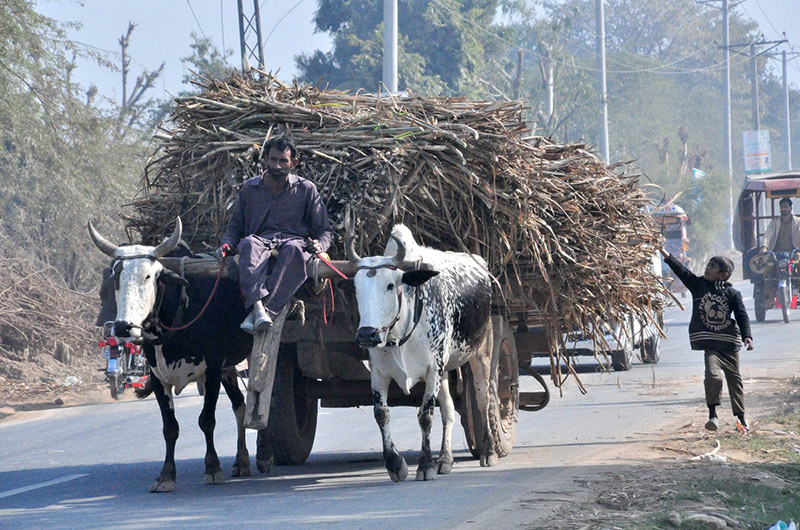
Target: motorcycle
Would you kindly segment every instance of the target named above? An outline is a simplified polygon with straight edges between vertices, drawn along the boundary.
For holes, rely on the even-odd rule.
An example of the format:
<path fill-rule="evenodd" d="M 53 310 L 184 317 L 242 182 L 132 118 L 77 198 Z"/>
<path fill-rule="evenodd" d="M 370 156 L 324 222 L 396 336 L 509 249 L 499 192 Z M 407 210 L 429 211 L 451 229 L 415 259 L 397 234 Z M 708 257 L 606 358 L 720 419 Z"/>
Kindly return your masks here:
<path fill-rule="evenodd" d="M 797 309 L 797 294 L 800 289 L 800 250 L 794 249 L 791 253 L 781 252 L 770 252 L 754 255 L 750 260 L 750 269 L 757 273 L 761 272 L 763 280 L 754 285 L 754 300 L 756 320 L 762 322 L 765 318 L 766 310 L 776 307 L 781 307 L 784 322 L 789 324 L 790 320 L 791 309 Z"/>
<path fill-rule="evenodd" d="M 114 322 L 106 322 L 103 327 L 104 340 L 98 342 L 102 355 L 107 361 L 105 372 L 112 398 L 119 399 L 127 388 L 136 388 L 144 386 L 149 376 L 149 367 L 140 345 L 120 340 L 114 336 Z"/>

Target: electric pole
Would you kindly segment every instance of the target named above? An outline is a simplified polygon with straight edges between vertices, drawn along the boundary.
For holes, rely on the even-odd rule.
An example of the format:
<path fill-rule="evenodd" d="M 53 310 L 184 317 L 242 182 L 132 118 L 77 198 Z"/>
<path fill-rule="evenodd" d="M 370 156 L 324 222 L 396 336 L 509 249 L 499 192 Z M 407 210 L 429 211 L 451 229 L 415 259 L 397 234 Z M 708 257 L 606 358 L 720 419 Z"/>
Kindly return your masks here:
<path fill-rule="evenodd" d="M 596 31 L 597 63 L 599 72 L 599 84 L 598 91 L 601 97 L 601 121 L 599 130 L 601 152 L 606 163 L 610 162 L 607 97 L 606 70 L 605 43 L 604 0 L 596 0 Z"/>
<path fill-rule="evenodd" d="M 261 31 L 260 9 L 258 0 L 253 0 L 253 9 L 251 13 L 245 13 L 243 4 L 243 0 L 238 0 L 238 8 L 242 70 L 244 74 L 248 74 L 252 65 L 264 71 L 265 65 Z"/>
<path fill-rule="evenodd" d="M 733 249 L 733 217 L 734 213 L 733 202 L 734 185 L 732 161 L 731 118 L 731 106 L 729 48 L 729 7 L 729 0 L 722 0 L 722 15 L 723 89 L 723 139 L 726 167 L 728 175 L 728 214 L 726 222 L 726 229 L 728 237 L 728 247 Z M 709 5 L 720 0 L 700 0 L 699 3 Z"/>
<path fill-rule="evenodd" d="M 384 0 L 384 38 L 383 61 L 383 84 L 386 90 L 391 94 L 396 93 L 398 89 L 397 84 L 397 68 L 398 56 L 397 47 L 398 25 L 398 4 L 397 0 Z"/>
<path fill-rule="evenodd" d="M 791 55 L 793 58 L 799 56 L 800 52 L 790 52 L 789 54 L 784 50 L 780 53 L 782 65 L 782 82 L 783 92 L 784 114 L 784 135 L 785 165 L 787 171 L 792 169 L 791 127 L 790 111 L 789 88 L 787 70 L 787 55 Z M 766 54 L 772 57 L 777 57 L 778 54 Z"/>
<path fill-rule="evenodd" d="M 789 95 L 787 69 L 787 60 L 786 51 L 782 50 L 782 69 L 784 100 L 785 113 L 784 111 L 785 123 L 784 137 L 785 145 L 785 162 L 787 171 L 792 169 L 791 142 L 791 131 L 790 116 Z"/>

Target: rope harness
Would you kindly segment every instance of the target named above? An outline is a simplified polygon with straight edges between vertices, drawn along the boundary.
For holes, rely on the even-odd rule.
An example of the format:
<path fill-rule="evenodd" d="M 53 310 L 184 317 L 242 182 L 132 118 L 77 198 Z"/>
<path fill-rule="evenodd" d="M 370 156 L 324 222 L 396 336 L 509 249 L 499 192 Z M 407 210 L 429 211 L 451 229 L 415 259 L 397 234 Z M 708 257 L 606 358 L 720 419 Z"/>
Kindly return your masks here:
<path fill-rule="evenodd" d="M 188 308 L 189 300 L 185 284 L 181 289 L 181 299 L 173 323 L 174 327 L 167 326 L 158 317 L 163 300 L 165 291 L 162 287 L 158 291 L 153 309 L 141 326 L 137 325 L 130 326 L 141 329 L 145 333 L 144 325 L 149 323 L 156 331 L 160 328 L 168 331 L 168 333 L 160 336 L 154 334 L 154 344 L 162 344 L 170 339 L 175 332 L 188 328 L 200 319 L 208 307 L 217 289 L 225 267 L 226 256 L 222 256 L 215 283 L 211 292 L 203 307 L 195 318 L 185 325 L 181 325 L 184 309 Z M 152 254 L 140 254 L 118 258 L 112 266 L 112 274 L 115 280 L 115 290 L 119 290 L 120 275 L 123 267 L 122 261 L 136 259 L 148 259 L 152 261 L 157 261 L 157 257 Z M 188 256 L 182 256 L 181 261 L 180 277 L 185 279 L 185 261 Z"/>

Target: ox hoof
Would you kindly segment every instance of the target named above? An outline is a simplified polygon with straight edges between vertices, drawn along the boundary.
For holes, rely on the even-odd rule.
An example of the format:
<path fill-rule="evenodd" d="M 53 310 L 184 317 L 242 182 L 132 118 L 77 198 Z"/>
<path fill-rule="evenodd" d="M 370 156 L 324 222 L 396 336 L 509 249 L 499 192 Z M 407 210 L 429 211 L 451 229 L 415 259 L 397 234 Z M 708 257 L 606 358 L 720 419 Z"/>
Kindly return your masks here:
<path fill-rule="evenodd" d="M 445 459 L 440 457 L 437 461 L 437 474 L 448 474 L 452 471 L 453 465 L 453 458 Z"/>
<path fill-rule="evenodd" d="M 437 472 L 435 466 L 431 466 L 423 469 L 422 468 L 418 469 L 416 475 L 416 481 L 426 481 L 435 480 L 437 477 Z"/>
<path fill-rule="evenodd" d="M 494 453 L 487 455 L 482 455 L 480 461 L 480 465 L 483 467 L 491 467 L 497 465 L 498 461 L 498 456 Z"/>
<path fill-rule="evenodd" d="M 256 461 L 258 472 L 265 473 L 271 473 L 273 466 L 274 461 L 274 457 L 271 456 L 268 458 L 257 457 Z"/>
<path fill-rule="evenodd" d="M 225 484 L 225 476 L 223 471 L 221 470 L 212 473 L 208 473 L 204 475 L 204 484 L 209 485 Z"/>
<path fill-rule="evenodd" d="M 408 472 L 408 467 L 404 459 L 401 458 L 401 466 L 396 472 L 388 468 L 388 473 L 392 481 L 396 483 L 403 481 L 407 478 Z"/>
<path fill-rule="evenodd" d="M 152 493 L 158 493 L 171 492 L 175 490 L 176 486 L 175 480 L 170 480 L 156 479 L 149 491 Z"/>
<path fill-rule="evenodd" d="M 251 476 L 251 469 L 249 463 L 245 464 L 235 464 L 232 469 L 231 474 L 232 477 L 247 477 Z"/>

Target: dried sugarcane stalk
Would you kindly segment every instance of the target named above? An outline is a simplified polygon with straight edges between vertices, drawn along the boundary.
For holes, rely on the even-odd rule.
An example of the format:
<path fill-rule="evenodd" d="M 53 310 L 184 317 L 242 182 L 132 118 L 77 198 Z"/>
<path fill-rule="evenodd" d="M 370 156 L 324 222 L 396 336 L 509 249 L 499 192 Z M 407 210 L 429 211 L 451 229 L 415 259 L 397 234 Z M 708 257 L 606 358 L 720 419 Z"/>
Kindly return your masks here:
<path fill-rule="evenodd" d="M 486 102 L 455 98 L 394 97 L 387 101 L 372 94 L 355 94 L 281 82 L 266 73 L 260 81 L 236 76 L 226 80 L 209 78 L 198 84 L 203 94 L 176 99 L 174 113 L 155 135 L 160 148 L 148 165 L 140 192 L 124 218 L 130 237 L 149 243 L 158 242 L 176 214 L 182 216 L 185 237 L 195 252 L 216 249 L 227 222 L 228 212 L 243 181 L 261 173 L 260 154 L 266 139 L 283 133 L 293 138 L 302 156 L 298 173 L 316 183 L 325 201 L 338 239 L 329 252 L 334 259 L 345 259 L 341 240 L 346 206 L 357 218 L 356 250 L 362 255 L 381 254 L 393 224 L 403 221 L 424 244 L 446 250 L 465 250 L 482 255 L 501 286 L 496 310 L 522 314 L 533 324 L 546 324 L 553 335 L 574 329 L 597 333 L 591 324 L 663 307 L 668 292 L 650 269 L 650 259 L 661 243 L 660 231 L 645 210 L 651 201 L 639 185 L 640 176 L 625 166 L 607 166 L 582 143 L 560 144 L 544 137 L 524 137 L 523 106 L 519 101 Z"/>

